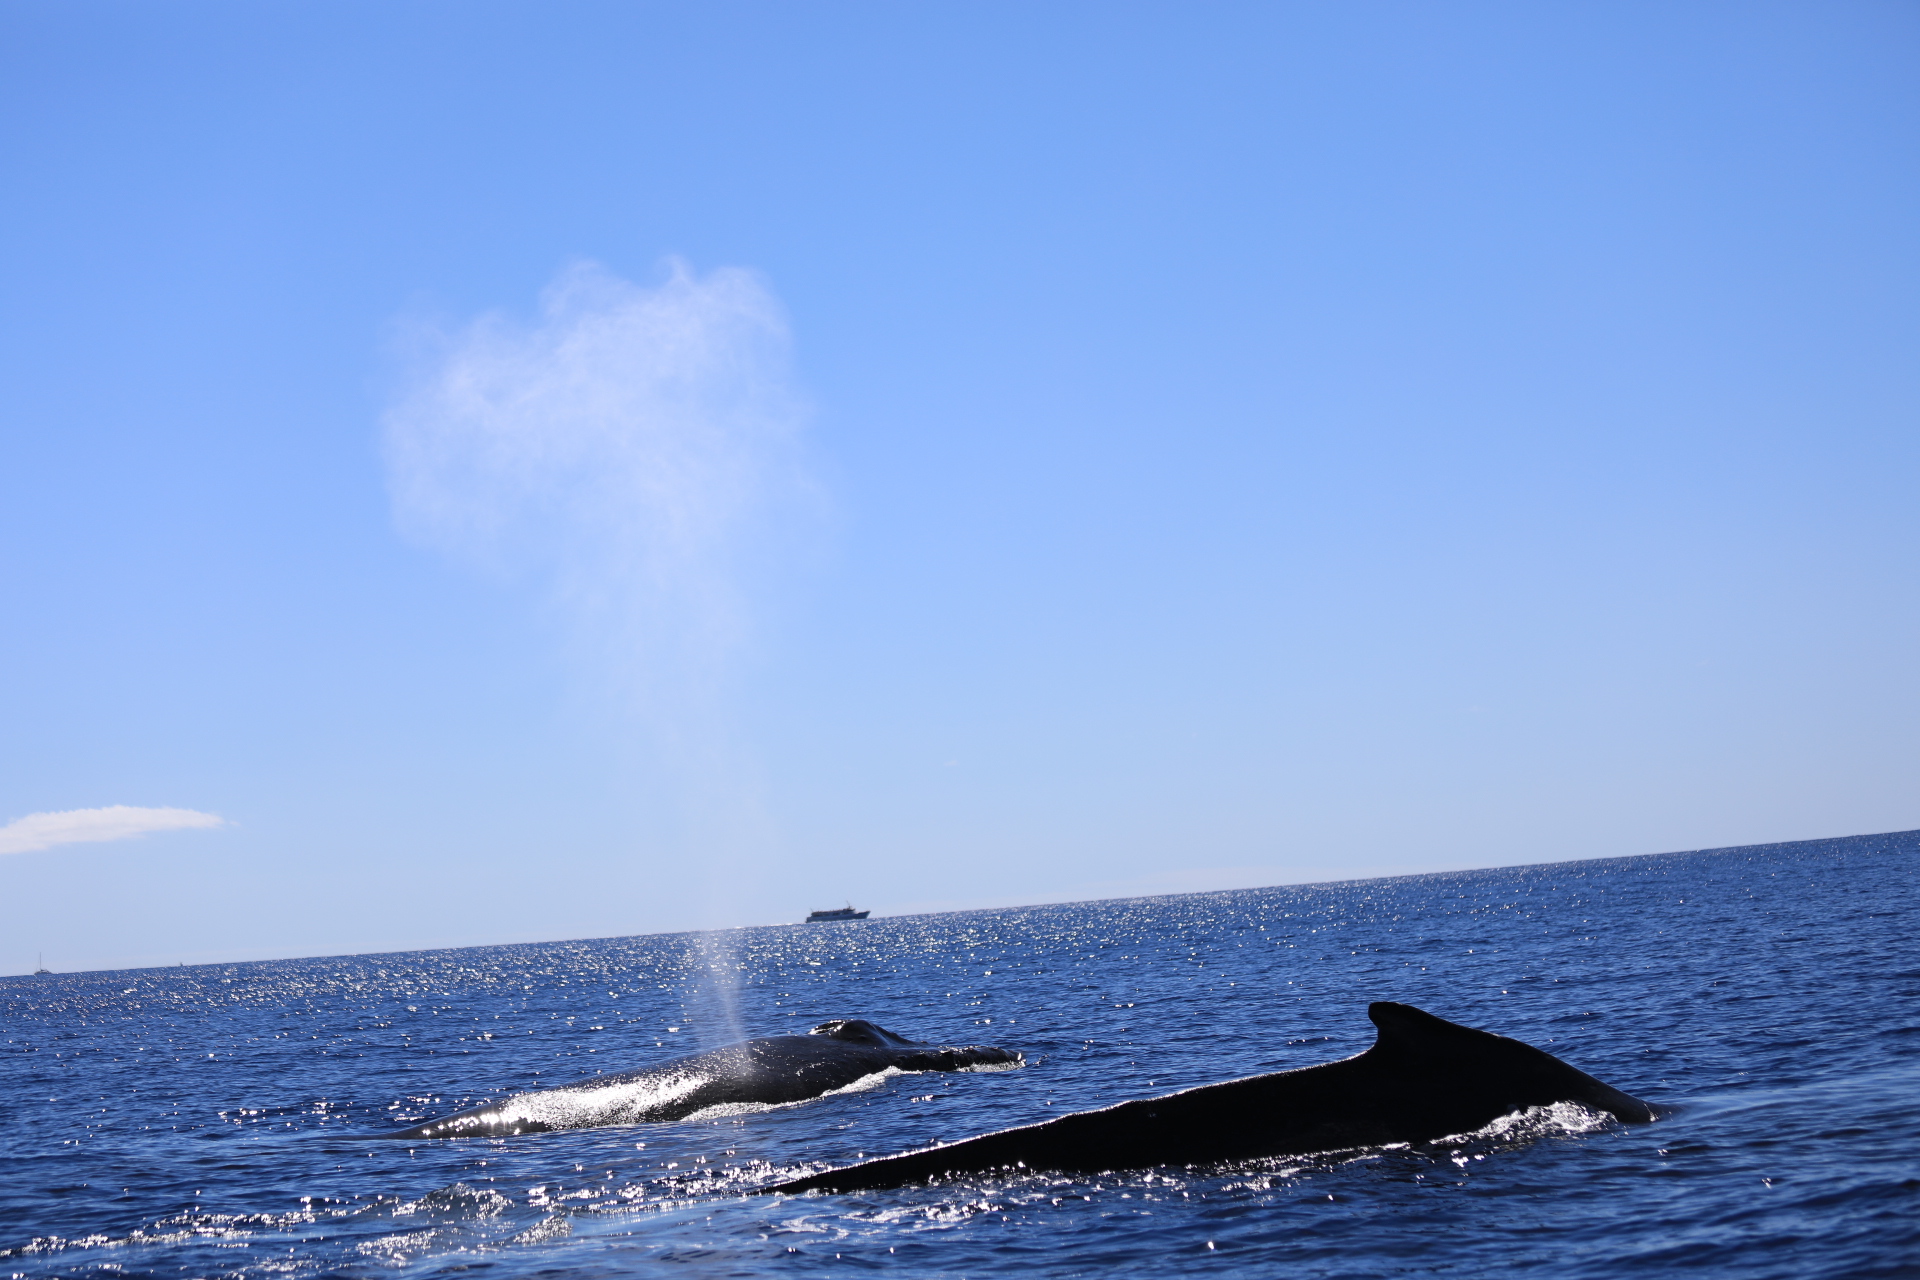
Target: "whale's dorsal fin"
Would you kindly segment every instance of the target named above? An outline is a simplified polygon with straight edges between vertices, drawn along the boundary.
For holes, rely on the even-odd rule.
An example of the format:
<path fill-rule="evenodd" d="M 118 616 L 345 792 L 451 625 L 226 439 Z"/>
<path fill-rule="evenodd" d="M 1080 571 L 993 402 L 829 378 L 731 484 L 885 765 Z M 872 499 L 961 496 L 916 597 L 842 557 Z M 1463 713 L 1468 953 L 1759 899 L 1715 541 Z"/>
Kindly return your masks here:
<path fill-rule="evenodd" d="M 1455 1023 L 1410 1005 L 1382 1000 L 1368 1005 L 1368 1016 L 1378 1030 L 1377 1042 L 1370 1053 L 1421 1060 L 1431 1063 L 1450 1062 L 1460 1068 L 1470 1063 L 1511 1062 L 1523 1059 L 1558 1064 L 1558 1059 L 1525 1042 Z"/>
<path fill-rule="evenodd" d="M 1457 1052 L 1474 1046 L 1489 1047 L 1495 1044 L 1514 1044 L 1507 1038 L 1451 1022 L 1410 1005 L 1387 1001 L 1369 1003 L 1367 1014 L 1378 1030 L 1378 1048 L 1394 1051 L 1409 1051 L 1423 1056 L 1438 1053 Z"/>
<path fill-rule="evenodd" d="M 1595 1109 L 1609 1111 L 1620 1120 L 1635 1123 L 1655 1120 L 1659 1113 L 1651 1105 L 1595 1079 L 1543 1049 L 1519 1040 L 1456 1024 L 1409 1005 L 1392 1002 L 1370 1003 L 1367 1013 L 1379 1031 L 1376 1044 L 1369 1052 L 1389 1060 L 1418 1061 L 1424 1070 L 1491 1073 L 1552 1080 L 1561 1100 L 1576 1101 Z"/>
<path fill-rule="evenodd" d="M 887 1048 L 904 1047 L 918 1043 L 890 1032 L 869 1021 L 858 1019 L 837 1019 L 820 1024 L 810 1029 L 809 1034 L 824 1036 L 838 1040 Z"/>

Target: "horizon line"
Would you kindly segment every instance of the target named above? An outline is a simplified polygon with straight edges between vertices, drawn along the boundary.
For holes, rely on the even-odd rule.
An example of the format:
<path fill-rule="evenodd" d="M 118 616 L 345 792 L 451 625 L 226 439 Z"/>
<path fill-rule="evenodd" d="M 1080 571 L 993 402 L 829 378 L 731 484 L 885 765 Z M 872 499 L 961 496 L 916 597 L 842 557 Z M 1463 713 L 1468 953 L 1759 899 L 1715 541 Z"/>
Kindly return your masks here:
<path fill-rule="evenodd" d="M 966 907 L 877 917 L 864 923 L 1084 905 L 1098 903 L 1137 902 L 1251 892 L 1262 890 L 1405 881 L 1486 871 L 1510 871 L 1701 854 L 1773 849 L 1846 840 L 1920 835 L 1920 828 L 1739 845 L 1721 846 L 1541 862 L 1503 864 L 1387 875 L 1287 882 L 1195 891 L 1045 901 L 994 907 Z M 761 929 L 806 927 L 806 921 L 786 921 L 757 924 L 731 925 L 641 933 L 374 951 L 138 966 L 129 968 L 61 971 L 45 973 L 0 974 L 0 981 L 23 978 L 146 973 L 315 960 L 344 960 L 481 950 L 499 947 L 537 947 L 643 938 L 662 938 Z"/>

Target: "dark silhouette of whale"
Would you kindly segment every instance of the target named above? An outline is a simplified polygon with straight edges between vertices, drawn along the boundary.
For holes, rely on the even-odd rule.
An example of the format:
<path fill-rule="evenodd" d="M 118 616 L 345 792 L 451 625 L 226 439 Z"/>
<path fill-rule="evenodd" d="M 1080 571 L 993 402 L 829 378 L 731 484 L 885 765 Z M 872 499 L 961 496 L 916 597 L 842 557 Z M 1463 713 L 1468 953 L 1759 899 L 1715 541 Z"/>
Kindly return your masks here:
<path fill-rule="evenodd" d="M 589 1127 L 678 1120 L 715 1105 L 788 1103 L 814 1098 L 890 1068 L 906 1072 L 951 1071 L 1023 1065 L 1023 1054 L 991 1046 L 935 1046 L 905 1039 L 870 1022 L 856 1019 L 828 1021 L 804 1034 L 752 1039 L 631 1072 L 597 1076 L 544 1090 L 525 1093 L 380 1136 L 401 1139 L 492 1137 Z"/>
<path fill-rule="evenodd" d="M 1192 1165 L 1428 1141 L 1474 1131 L 1503 1116 L 1533 1107 L 1570 1102 L 1632 1122 L 1652 1121 L 1654 1108 L 1521 1041 L 1458 1025 L 1404 1004 L 1380 1001 L 1367 1009 L 1379 1032 L 1375 1045 L 1355 1057 L 1311 1067 L 1250 1077 L 1059 1117 L 1049 1121 L 801 1177 L 760 1189 L 767 1192 L 846 1191 L 893 1187 L 963 1174 L 1018 1170 L 1094 1173 L 1168 1165 Z"/>

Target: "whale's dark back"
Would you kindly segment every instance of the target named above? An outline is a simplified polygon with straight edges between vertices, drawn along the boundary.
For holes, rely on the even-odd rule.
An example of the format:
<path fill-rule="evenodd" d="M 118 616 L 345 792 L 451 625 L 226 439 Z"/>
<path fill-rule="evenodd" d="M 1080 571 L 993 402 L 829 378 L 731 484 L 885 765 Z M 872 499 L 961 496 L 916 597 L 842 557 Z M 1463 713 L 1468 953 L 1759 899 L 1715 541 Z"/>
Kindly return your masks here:
<path fill-rule="evenodd" d="M 404 1140 L 508 1136 L 561 1129 L 677 1120 L 711 1107 L 738 1104 L 776 1105 L 813 1099 L 890 1068 L 906 1071 L 950 1071 L 1021 1064 L 1022 1054 L 992 1046 L 939 1046 L 912 1041 L 864 1019 L 842 1019 L 816 1025 L 809 1032 L 752 1039 L 626 1072 L 603 1075 L 514 1096 L 380 1136 Z"/>
<path fill-rule="evenodd" d="M 1633 1122 L 1653 1120 L 1652 1108 L 1525 1042 L 1453 1023 L 1403 1003 L 1375 1002 L 1367 1011 L 1378 1032 L 1375 1045 L 1356 1057 L 1311 1068 L 1256 1077 L 1190 1091 L 1183 1111 L 1200 1130 L 1219 1129 L 1202 1159 L 1236 1158 L 1431 1141 L 1480 1129 L 1499 1117 L 1532 1108 L 1571 1102 Z M 1240 1112 L 1238 1127 L 1227 1118 Z"/>
<path fill-rule="evenodd" d="M 1631 1122 L 1654 1119 L 1652 1108 L 1524 1042 L 1455 1024 L 1407 1005 L 1380 1001 L 1367 1011 L 1379 1032 L 1375 1045 L 1356 1057 L 1307 1068 L 1240 1079 L 1067 1116 L 954 1144 L 813 1175 L 769 1188 L 774 1191 L 847 1190 L 892 1186 L 951 1174 L 1020 1167 L 1075 1172 L 1207 1163 L 1429 1141 L 1477 1130 L 1506 1114 L 1571 1101 Z"/>

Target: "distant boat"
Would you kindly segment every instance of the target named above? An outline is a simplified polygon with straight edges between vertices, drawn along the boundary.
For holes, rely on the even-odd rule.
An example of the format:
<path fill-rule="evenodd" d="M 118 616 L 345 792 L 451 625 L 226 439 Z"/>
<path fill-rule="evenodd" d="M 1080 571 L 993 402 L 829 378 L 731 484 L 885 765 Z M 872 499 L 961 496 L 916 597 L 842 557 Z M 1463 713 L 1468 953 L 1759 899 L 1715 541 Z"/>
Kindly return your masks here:
<path fill-rule="evenodd" d="M 806 923 L 861 920 L 866 919 L 871 912 L 866 910 L 856 910 L 850 904 L 840 909 L 811 911 Z"/>
<path fill-rule="evenodd" d="M 37 959 L 38 966 L 34 972 L 34 976 L 52 976 L 53 971 L 47 969 L 44 965 L 44 957 L 43 953 Z"/>

